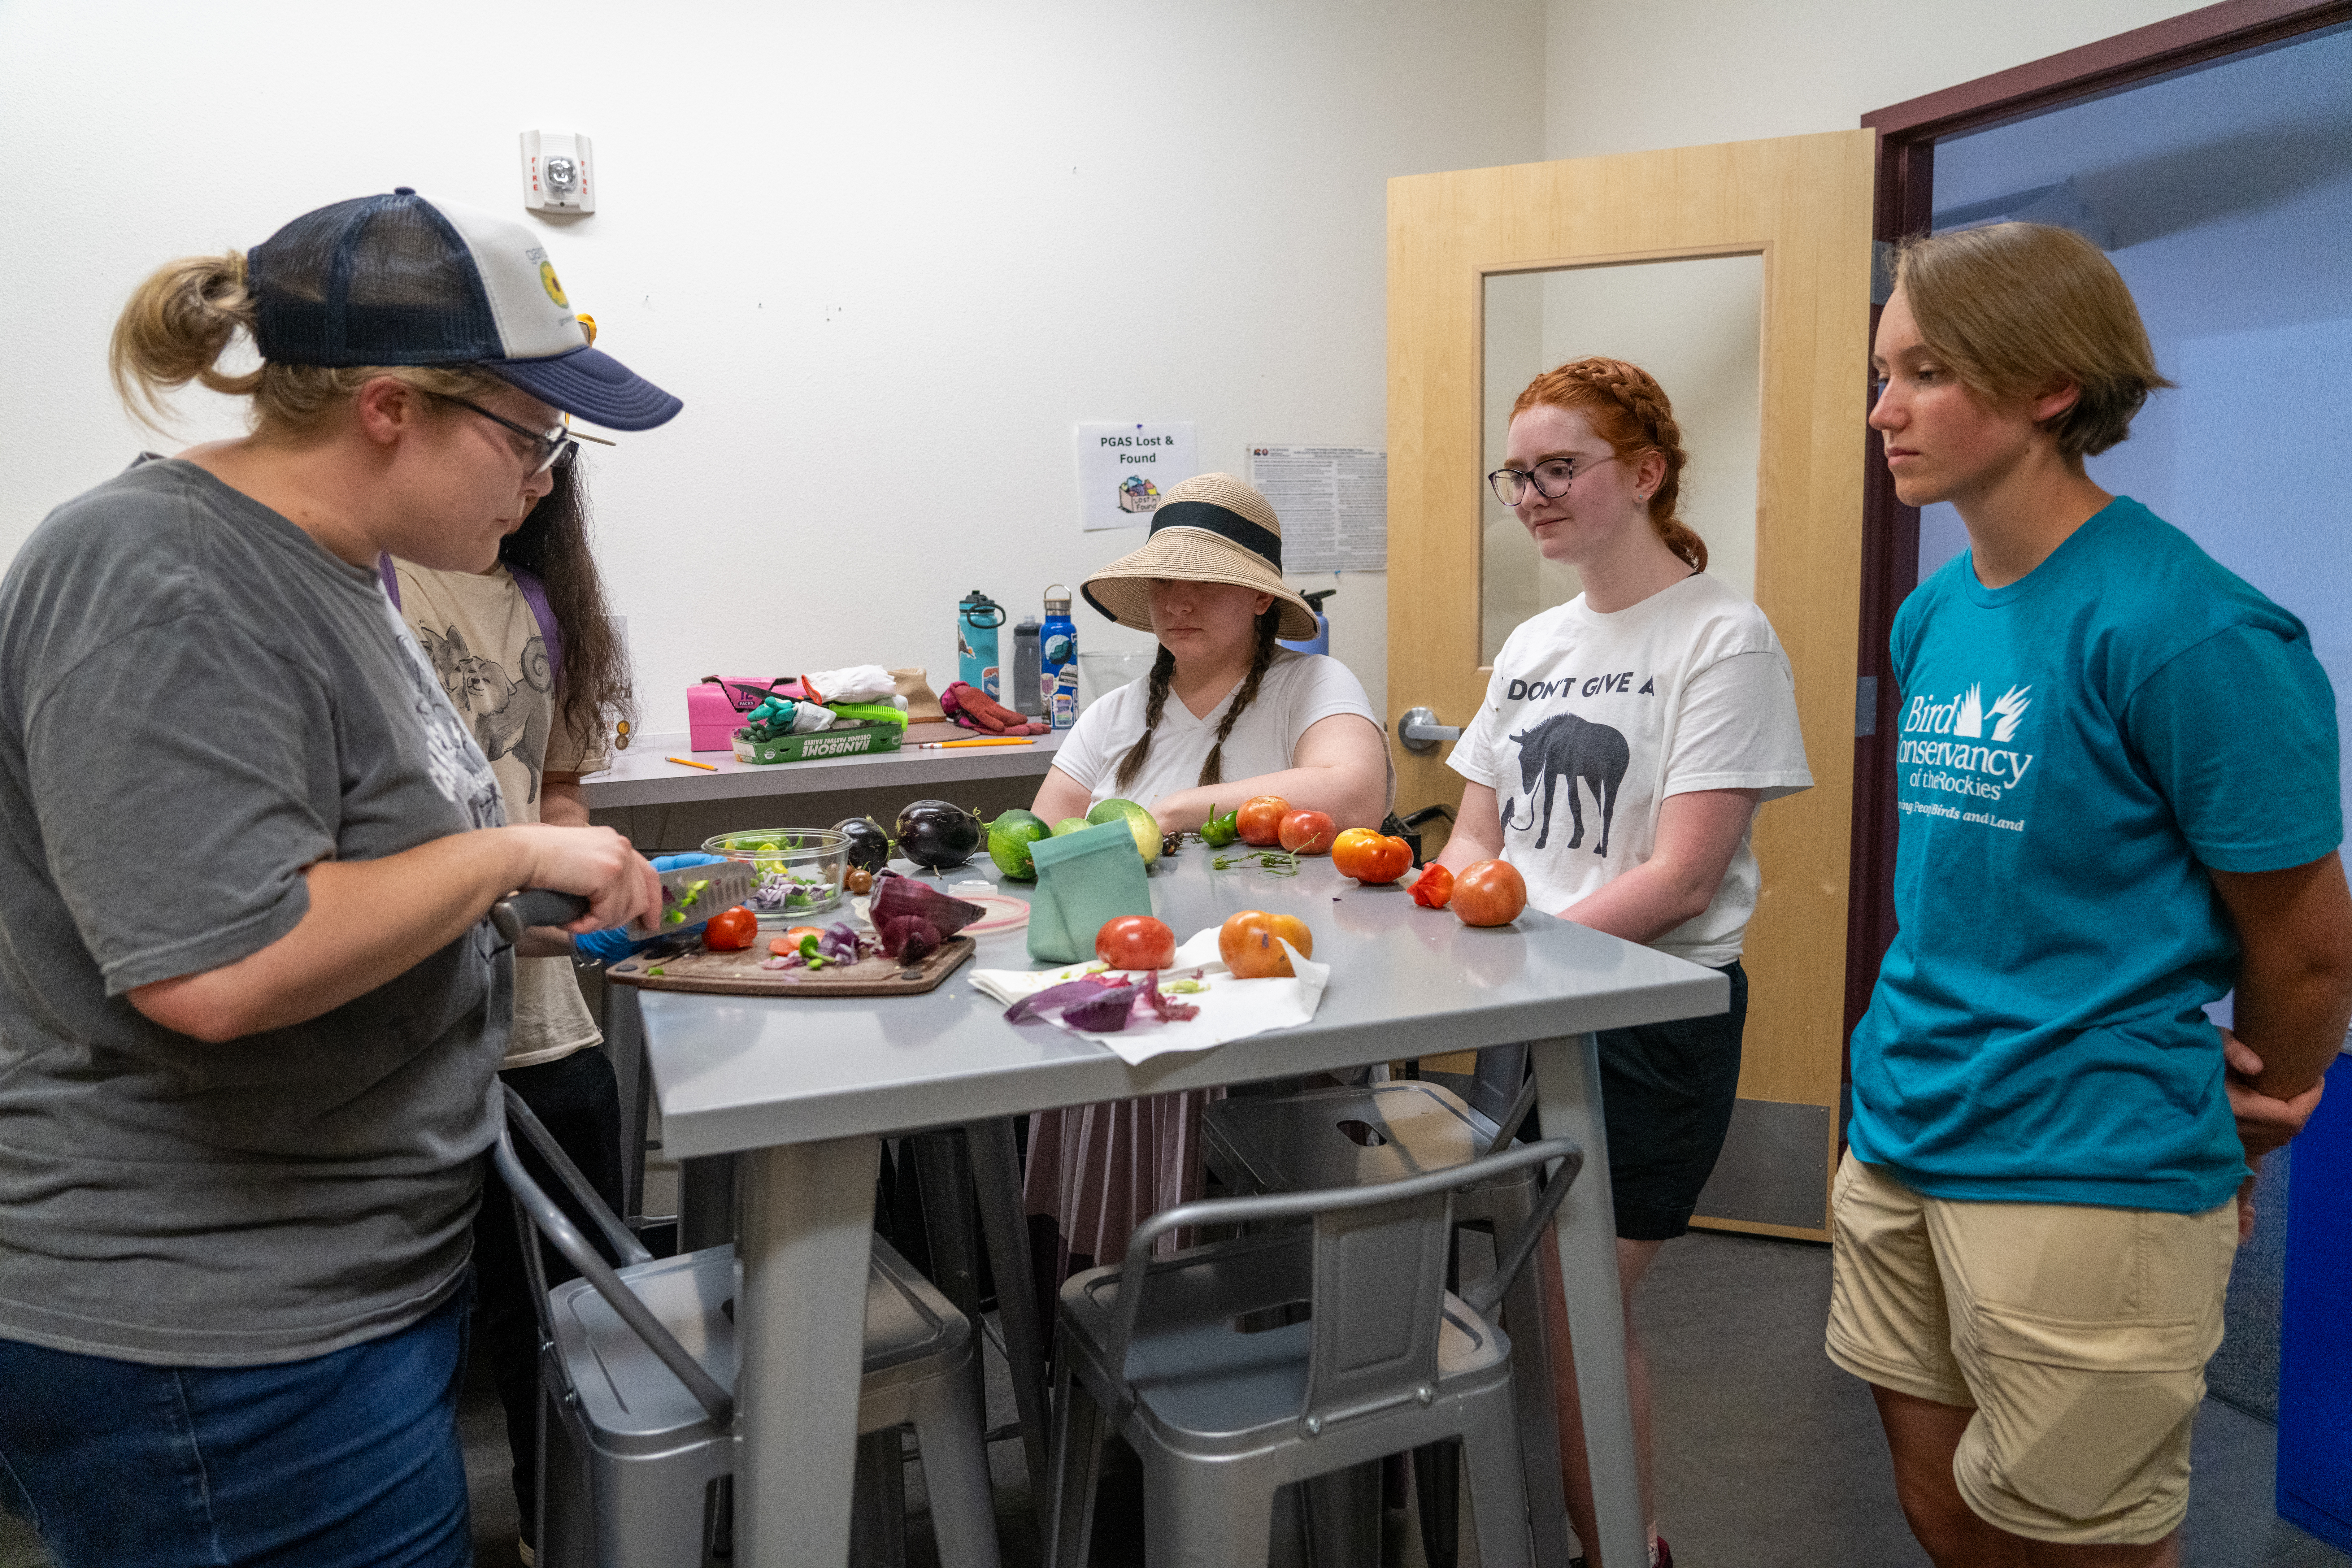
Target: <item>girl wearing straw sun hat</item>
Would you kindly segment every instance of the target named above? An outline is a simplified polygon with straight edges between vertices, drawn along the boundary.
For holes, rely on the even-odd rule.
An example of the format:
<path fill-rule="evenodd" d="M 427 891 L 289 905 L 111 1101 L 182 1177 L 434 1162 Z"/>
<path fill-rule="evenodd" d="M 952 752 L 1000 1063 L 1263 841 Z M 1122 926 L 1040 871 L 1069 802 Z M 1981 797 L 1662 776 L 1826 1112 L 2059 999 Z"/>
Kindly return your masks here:
<path fill-rule="evenodd" d="M 1090 575 L 1081 589 L 1090 605 L 1121 625 L 1152 632 L 1160 645 L 1151 673 L 1090 705 L 1061 746 L 1031 809 L 1049 822 L 1085 813 L 1093 803 L 1118 795 L 1147 805 L 1165 830 L 1196 829 L 1218 805 L 1229 809 L 1255 795 L 1281 795 L 1296 808 L 1326 811 L 1339 828 L 1379 826 L 1390 806 L 1394 786 L 1384 738 L 1360 681 L 1337 659 L 1279 647 L 1277 638 L 1313 636 L 1312 609 L 1281 581 L 1281 528 L 1274 510 L 1255 489 L 1232 476 L 1214 472 L 1176 484 L 1155 512 L 1146 545 Z M 1133 1226 L 1151 1213 L 1198 1195 L 1199 1119 L 1207 1096 L 1197 1091 L 1042 1113 L 1033 1120 L 1025 1184 L 1028 1211 L 1051 1218 L 1059 1236 L 1055 1279 L 1123 1254 Z"/>
<path fill-rule="evenodd" d="M 1232 806 L 1255 795 L 1281 795 L 1297 808 L 1327 811 L 1339 826 L 1377 826 L 1386 814 L 1391 784 L 1384 739 L 1360 681 L 1338 659 L 1281 648 L 1276 638 L 1313 637 L 1315 613 L 1281 578 L 1281 530 L 1274 510 L 1255 489 L 1231 475 L 1212 472 L 1173 486 L 1154 515 L 1145 546 L 1092 574 L 1081 587 L 1087 603 L 1115 622 L 1153 634 L 1161 645 L 1150 676 L 1112 692 L 1086 710 L 1060 749 L 1032 808 L 1050 823 L 1115 796 L 1139 801 L 1171 832 L 1197 828 L 1215 804 Z"/>

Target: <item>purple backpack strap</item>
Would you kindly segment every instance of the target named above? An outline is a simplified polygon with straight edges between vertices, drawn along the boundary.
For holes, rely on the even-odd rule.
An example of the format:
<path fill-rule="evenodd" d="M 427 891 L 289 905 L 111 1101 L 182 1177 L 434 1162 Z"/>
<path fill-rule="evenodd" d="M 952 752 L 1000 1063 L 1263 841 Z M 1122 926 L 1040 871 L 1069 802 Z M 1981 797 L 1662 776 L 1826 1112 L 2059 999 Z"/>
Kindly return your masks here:
<path fill-rule="evenodd" d="M 530 609 L 539 626 L 549 661 L 551 679 L 556 688 L 561 689 L 562 675 L 562 643 L 561 628 L 551 610 L 542 581 L 535 574 L 509 563 L 509 574 Z"/>
<path fill-rule="evenodd" d="M 394 560 L 388 553 L 380 553 L 377 563 L 377 570 L 386 594 L 395 611 L 401 607 L 401 598 Z"/>

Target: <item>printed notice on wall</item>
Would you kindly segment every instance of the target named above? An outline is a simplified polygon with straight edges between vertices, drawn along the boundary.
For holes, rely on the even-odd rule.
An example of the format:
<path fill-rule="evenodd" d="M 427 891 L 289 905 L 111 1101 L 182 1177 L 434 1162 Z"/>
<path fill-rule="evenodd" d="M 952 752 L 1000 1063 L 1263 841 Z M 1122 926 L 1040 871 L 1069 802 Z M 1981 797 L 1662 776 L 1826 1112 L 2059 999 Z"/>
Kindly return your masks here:
<path fill-rule="evenodd" d="M 1079 424 L 1076 428 L 1076 452 L 1081 527 L 1089 531 L 1147 526 L 1168 489 L 1196 474 L 1193 422 Z"/>
<path fill-rule="evenodd" d="M 1249 448 L 1249 481 L 1265 495 L 1282 522 L 1285 574 L 1294 575 L 1330 571 L 1384 572 L 1386 542 L 1386 456 L 1384 448 L 1346 447 L 1255 445 Z"/>

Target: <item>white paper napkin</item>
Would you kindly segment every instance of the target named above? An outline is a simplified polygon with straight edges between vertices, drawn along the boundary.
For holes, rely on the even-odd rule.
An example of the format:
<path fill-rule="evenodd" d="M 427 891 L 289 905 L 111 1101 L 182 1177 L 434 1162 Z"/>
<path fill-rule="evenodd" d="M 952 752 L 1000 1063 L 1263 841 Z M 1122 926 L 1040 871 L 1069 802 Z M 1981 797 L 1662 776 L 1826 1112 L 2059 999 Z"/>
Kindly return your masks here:
<path fill-rule="evenodd" d="M 1164 1023 L 1148 1013 L 1119 1032 L 1081 1030 L 1063 1022 L 1058 1012 L 1047 1015 L 1056 1026 L 1104 1045 L 1131 1066 L 1170 1052 L 1200 1050 L 1269 1030 L 1304 1024 L 1313 1017 L 1329 976 L 1329 966 L 1300 956 L 1286 942 L 1296 977 L 1236 979 L 1218 955 L 1219 927 L 1210 927 L 1180 945 L 1173 963 L 1161 973 L 1163 991 L 1169 980 L 1189 978 L 1198 969 L 1206 989 L 1172 998 L 1200 1007 L 1196 1017 Z M 1090 963 L 1048 971 L 977 970 L 969 976 L 975 988 L 1008 1006 L 1050 986 L 1083 977 L 1095 968 Z"/>

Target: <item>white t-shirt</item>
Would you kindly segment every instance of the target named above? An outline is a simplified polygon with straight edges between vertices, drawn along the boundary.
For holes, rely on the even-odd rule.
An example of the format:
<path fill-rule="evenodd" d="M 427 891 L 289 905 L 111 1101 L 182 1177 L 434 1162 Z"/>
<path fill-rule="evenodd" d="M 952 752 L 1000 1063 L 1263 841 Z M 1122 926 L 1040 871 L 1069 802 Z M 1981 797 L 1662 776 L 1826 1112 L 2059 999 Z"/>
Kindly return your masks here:
<path fill-rule="evenodd" d="M 512 824 L 541 820 L 540 792 L 543 772 L 590 773 L 605 765 L 600 737 L 574 735 L 558 718 L 548 657 L 536 615 L 503 565 L 486 574 L 436 571 L 396 559 L 402 614 L 440 679 L 444 690 L 488 759 Z M 598 1044 L 603 1037 L 585 1005 L 569 958 L 543 957 L 514 960 L 514 1017 L 502 1068 L 542 1064 Z"/>
<path fill-rule="evenodd" d="M 1672 795 L 1724 789 L 1758 789 L 1768 801 L 1811 786 L 1788 659 L 1759 607 L 1700 572 L 1620 612 L 1594 613 L 1582 596 L 1528 619 L 1509 635 L 1496 658 L 1486 701 L 1446 760 L 1463 776 L 1496 790 L 1504 820 L 1504 856 L 1528 882 L 1530 907 L 1558 913 L 1653 855 L 1661 805 Z M 1738 960 L 1760 884 L 1759 869 L 1745 834 L 1707 910 L 1652 942 L 1657 950 L 1717 968 Z"/>
<path fill-rule="evenodd" d="M 1120 796 L 1151 808 L 1161 796 L 1194 788 L 1223 718 L 1242 683 L 1200 719 L 1172 691 L 1167 699 L 1148 761 L 1133 784 L 1122 789 L 1115 781 L 1120 761 L 1143 731 L 1149 698 L 1148 678 L 1117 689 L 1087 708 L 1055 752 L 1052 766 L 1088 790 L 1092 803 Z M 1236 721 L 1221 754 L 1221 777 L 1233 782 L 1290 769 L 1298 741 L 1314 723 L 1336 713 L 1356 714 L 1379 726 L 1365 693 L 1353 673 L 1336 658 L 1277 647 L 1255 699 Z"/>

